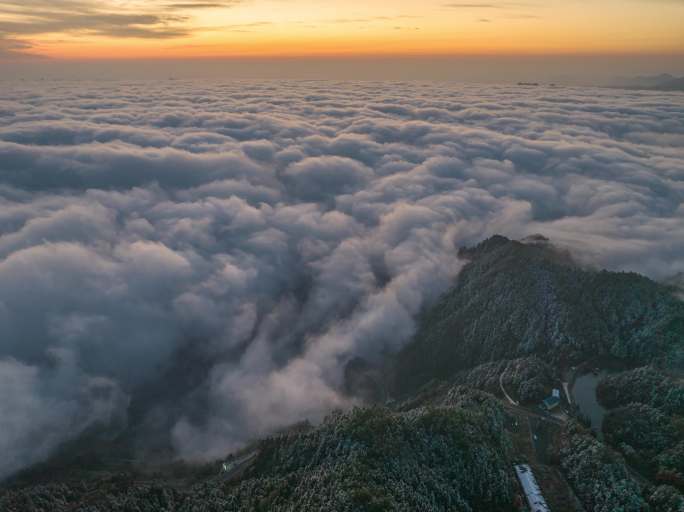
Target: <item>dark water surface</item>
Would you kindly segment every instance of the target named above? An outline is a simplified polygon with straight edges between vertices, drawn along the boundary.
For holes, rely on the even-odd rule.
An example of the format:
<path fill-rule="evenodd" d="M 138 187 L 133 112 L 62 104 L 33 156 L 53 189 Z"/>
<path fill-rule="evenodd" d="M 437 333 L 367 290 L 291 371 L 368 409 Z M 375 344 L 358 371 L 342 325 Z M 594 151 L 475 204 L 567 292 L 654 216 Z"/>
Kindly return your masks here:
<path fill-rule="evenodd" d="M 572 388 L 572 393 L 573 399 L 578 406 L 582 414 L 590 419 L 592 427 L 601 439 L 602 435 L 601 429 L 604 417 L 606 413 L 606 409 L 599 404 L 596 394 L 596 389 L 600 381 L 608 372 L 601 372 L 597 374 L 589 373 L 577 377 Z"/>

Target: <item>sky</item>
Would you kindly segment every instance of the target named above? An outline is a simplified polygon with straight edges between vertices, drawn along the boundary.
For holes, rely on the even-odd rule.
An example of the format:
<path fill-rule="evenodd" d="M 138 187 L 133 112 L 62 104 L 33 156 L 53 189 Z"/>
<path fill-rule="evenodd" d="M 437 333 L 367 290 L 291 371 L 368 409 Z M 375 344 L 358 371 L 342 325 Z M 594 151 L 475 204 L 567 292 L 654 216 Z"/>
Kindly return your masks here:
<path fill-rule="evenodd" d="M 632 57 L 632 68 L 649 70 L 650 58 L 660 59 L 662 71 L 679 71 L 684 53 L 684 0 L 544 0 L 457 2 L 446 0 L 348 0 L 344 2 L 299 0 L 0 0 L 0 58 L 7 63 L 32 56 L 60 60 L 208 59 L 213 58 L 252 59 L 320 59 L 325 63 L 337 60 L 367 58 L 404 58 L 398 66 L 411 67 L 409 57 L 481 56 L 491 62 L 492 57 L 552 57 L 559 62 L 569 56 L 603 56 L 605 65 L 613 57 Z"/>

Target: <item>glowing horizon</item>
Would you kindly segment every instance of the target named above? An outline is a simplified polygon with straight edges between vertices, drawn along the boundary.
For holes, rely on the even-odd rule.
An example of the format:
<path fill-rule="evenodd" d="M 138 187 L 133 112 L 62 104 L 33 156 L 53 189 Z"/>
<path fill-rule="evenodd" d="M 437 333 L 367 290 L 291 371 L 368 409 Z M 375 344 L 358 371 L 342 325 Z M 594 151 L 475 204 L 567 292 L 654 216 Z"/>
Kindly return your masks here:
<path fill-rule="evenodd" d="M 342 7 L 310 0 L 147 1 L 111 0 L 96 2 L 89 0 L 0 0 L 0 56 L 19 58 L 27 54 L 59 59 L 203 58 L 210 57 L 261 57 L 437 55 L 684 54 L 684 2 L 672 0 L 602 0 L 589 5 L 581 0 L 512 2 L 504 1 L 477 2 L 423 1 L 409 0 L 365 2 L 350 0 Z"/>

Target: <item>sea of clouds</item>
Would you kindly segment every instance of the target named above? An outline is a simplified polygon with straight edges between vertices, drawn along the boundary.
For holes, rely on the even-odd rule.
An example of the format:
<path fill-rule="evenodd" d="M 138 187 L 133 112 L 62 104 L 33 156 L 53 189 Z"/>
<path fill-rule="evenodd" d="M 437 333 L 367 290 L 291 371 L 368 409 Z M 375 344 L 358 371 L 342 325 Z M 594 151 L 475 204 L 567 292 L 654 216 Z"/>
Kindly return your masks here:
<path fill-rule="evenodd" d="M 316 420 L 332 408 L 352 405 L 356 399 L 343 393 L 344 365 L 356 355 L 372 361 L 398 348 L 411 337 L 416 313 L 447 289 L 463 264 L 456 256 L 457 247 L 497 233 L 516 238 L 540 232 L 596 265 L 666 278 L 684 269 L 684 95 L 599 89 L 454 85 L 425 83 L 211 82 L 168 81 L 127 83 L 3 82 L 0 88 L 0 478 L 44 458 L 61 443 L 98 424 L 124 425 L 136 393 L 162 383 L 162 391 L 147 394 L 141 415 L 149 423 L 166 428 L 176 454 L 188 458 L 221 456 L 248 440 L 304 418 Z"/>

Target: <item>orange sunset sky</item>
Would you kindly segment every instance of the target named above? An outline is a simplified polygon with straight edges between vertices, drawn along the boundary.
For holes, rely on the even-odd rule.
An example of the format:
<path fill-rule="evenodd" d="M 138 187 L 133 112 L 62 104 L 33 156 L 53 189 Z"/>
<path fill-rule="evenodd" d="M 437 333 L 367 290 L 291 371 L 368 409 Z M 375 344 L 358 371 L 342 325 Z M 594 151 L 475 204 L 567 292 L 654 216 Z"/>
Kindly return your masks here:
<path fill-rule="evenodd" d="M 58 59 L 149 58 L 323 56 L 389 55 L 514 54 L 684 54 L 684 0 L 608 0 L 480 1 L 458 2 L 446 0 L 349 0 L 342 2 L 306 0 L 100 0 L 0 0 L 0 56 L 16 58 L 35 54 Z"/>

